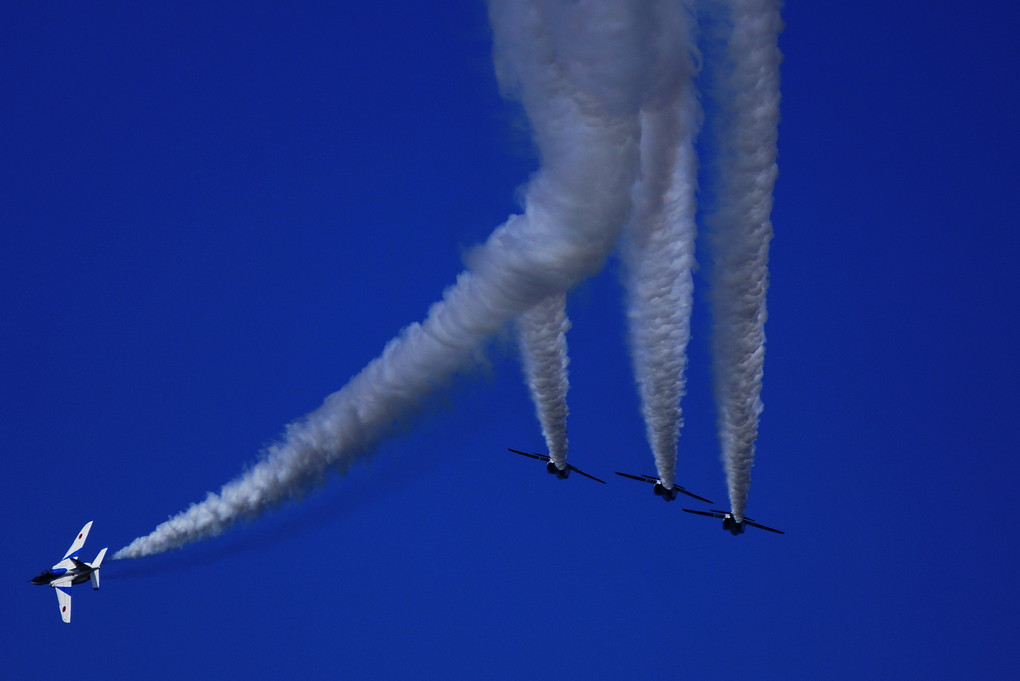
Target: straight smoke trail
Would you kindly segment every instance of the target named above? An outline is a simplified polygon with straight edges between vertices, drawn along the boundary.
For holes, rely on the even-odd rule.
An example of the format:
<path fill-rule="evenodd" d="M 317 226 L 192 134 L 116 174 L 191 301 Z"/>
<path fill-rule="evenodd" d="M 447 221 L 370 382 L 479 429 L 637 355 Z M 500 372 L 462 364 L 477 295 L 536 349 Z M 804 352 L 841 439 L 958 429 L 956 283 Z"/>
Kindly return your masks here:
<path fill-rule="evenodd" d="M 660 89 L 661 99 L 642 113 L 641 178 L 634 188 L 634 210 L 625 230 L 622 253 L 626 269 L 628 336 L 648 442 L 653 452 L 659 478 L 668 489 L 674 485 L 677 460 L 677 443 L 682 425 L 681 400 L 685 391 L 686 348 L 689 341 L 693 286 L 697 161 L 692 142 L 700 127 L 700 109 L 692 83 L 701 57 L 693 49 L 693 17 L 689 9 L 677 2 L 661 17 L 662 25 L 673 27 L 663 35 L 681 34 L 687 38 L 674 46 L 683 51 L 675 54 L 676 69 Z"/>
<path fill-rule="evenodd" d="M 630 234 L 624 257 L 628 267 L 627 275 L 629 336 L 635 373 L 649 444 L 654 454 L 658 475 L 668 489 L 674 485 L 677 457 L 677 445 L 682 423 L 681 400 L 685 392 L 686 349 L 690 336 L 690 317 L 692 305 L 695 226 L 694 217 L 694 178 L 697 165 L 691 140 L 687 137 L 677 155 L 675 180 L 667 194 L 662 209 L 655 218 Z"/>
<path fill-rule="evenodd" d="M 655 93 L 654 86 L 672 69 L 670 41 L 650 41 L 659 29 L 649 3 L 491 0 L 488 11 L 494 31 L 494 57 L 497 76 L 504 94 L 522 101 L 540 155 L 541 168 L 524 188 L 524 214 L 512 216 L 467 258 L 467 268 L 420 324 L 411 324 L 341 390 L 327 397 L 320 409 L 289 425 L 280 441 L 268 448 L 258 462 L 236 479 L 117 552 L 115 558 L 133 558 L 166 551 L 222 532 L 241 518 L 252 518 L 320 484 L 329 470 L 344 471 L 419 406 L 424 398 L 469 363 L 487 337 L 543 300 L 566 291 L 579 280 L 598 271 L 615 242 L 631 207 L 630 192 L 639 170 L 639 112 Z"/>
<path fill-rule="evenodd" d="M 778 34 L 782 27 L 778 0 L 731 0 L 725 5 L 729 15 L 722 20 L 723 34 L 720 38 L 722 57 L 715 75 L 713 93 L 718 111 L 715 143 L 718 159 L 713 180 L 714 207 L 706 217 L 715 260 L 711 279 L 713 316 L 713 368 L 720 440 L 732 512 L 739 521 L 744 517 L 762 405 L 760 396 L 763 376 L 769 244 L 773 234 L 771 221 L 772 193 L 778 171 L 776 163 L 780 95 Z"/>
<path fill-rule="evenodd" d="M 566 334 L 571 325 L 566 315 L 566 293 L 560 293 L 544 300 L 529 310 L 517 320 L 517 334 L 526 382 L 529 388 L 550 457 L 554 464 L 563 471 L 567 464 L 567 420 L 568 410 L 566 397 L 569 386 Z"/>

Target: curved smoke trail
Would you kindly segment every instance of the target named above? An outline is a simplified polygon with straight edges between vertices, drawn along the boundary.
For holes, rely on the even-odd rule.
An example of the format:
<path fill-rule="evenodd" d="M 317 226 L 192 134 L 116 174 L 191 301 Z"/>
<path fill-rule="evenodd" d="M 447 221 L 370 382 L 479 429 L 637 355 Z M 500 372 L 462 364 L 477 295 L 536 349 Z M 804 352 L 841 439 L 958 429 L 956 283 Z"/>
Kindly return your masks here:
<path fill-rule="evenodd" d="M 526 382 L 529 388 L 551 460 L 561 471 L 567 466 L 567 419 L 568 411 L 566 395 L 569 388 L 566 334 L 571 325 L 566 315 L 566 293 L 561 293 L 544 300 L 529 310 L 517 320 L 517 332 Z"/>
<path fill-rule="evenodd" d="M 677 2 L 661 18 L 665 40 L 679 33 L 687 39 L 674 43 L 676 69 L 659 89 L 661 99 L 642 112 L 641 179 L 633 190 L 634 210 L 625 230 L 622 254 L 626 269 L 628 334 L 647 438 L 655 459 L 658 475 L 667 488 L 674 486 L 677 458 L 677 442 L 682 424 L 681 400 L 685 390 L 686 348 L 689 341 L 693 286 L 697 161 L 692 142 L 700 127 L 700 110 L 692 81 L 698 69 L 700 56 L 694 51 L 693 18 L 688 8 Z"/>
<path fill-rule="evenodd" d="M 778 172 L 776 162 L 780 95 L 778 34 L 782 27 L 778 0 L 730 0 L 726 6 L 730 15 L 724 19 L 723 53 L 714 89 L 718 111 L 716 139 L 718 158 L 714 180 L 714 207 L 706 218 L 714 255 L 711 282 L 712 287 L 714 376 L 720 439 L 732 511 L 739 520 L 744 517 L 762 405 L 760 397 L 763 376 L 769 243 L 772 237 L 772 192 Z"/>
<path fill-rule="evenodd" d="M 639 112 L 654 93 L 653 87 L 672 66 L 669 50 L 656 49 L 647 37 L 656 35 L 656 20 L 646 3 L 492 0 L 489 5 L 497 76 L 504 93 L 523 102 L 541 158 L 541 168 L 524 190 L 524 214 L 512 216 L 467 258 L 468 269 L 431 309 L 423 323 L 410 325 L 341 390 L 328 397 L 319 409 L 287 427 L 281 441 L 271 446 L 247 472 L 116 553 L 115 558 L 133 558 L 169 550 L 222 532 L 241 518 L 256 516 L 320 483 L 330 469 L 342 471 L 371 448 L 453 373 L 468 364 L 481 343 L 499 328 L 549 296 L 560 294 L 601 267 L 630 210 L 630 192 L 638 171 Z"/>

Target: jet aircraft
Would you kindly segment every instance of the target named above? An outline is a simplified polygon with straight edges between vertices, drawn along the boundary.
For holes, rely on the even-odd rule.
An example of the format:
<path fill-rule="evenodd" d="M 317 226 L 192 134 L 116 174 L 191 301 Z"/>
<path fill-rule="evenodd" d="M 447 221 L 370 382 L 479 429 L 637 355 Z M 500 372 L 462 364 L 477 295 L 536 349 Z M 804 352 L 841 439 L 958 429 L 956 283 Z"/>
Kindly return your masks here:
<path fill-rule="evenodd" d="M 605 481 L 582 471 L 571 464 L 567 464 L 566 468 L 561 469 L 553 462 L 549 456 L 535 453 L 529 453 L 509 448 L 509 451 L 531 458 L 547 462 L 546 467 L 547 472 L 556 476 L 561 479 L 566 479 L 572 471 L 576 472 L 581 475 L 606 485 Z"/>
<path fill-rule="evenodd" d="M 69 623 L 71 618 L 71 603 L 70 586 L 90 581 L 94 590 L 99 589 L 99 569 L 107 551 L 106 547 L 102 548 L 92 563 L 85 562 L 78 560 L 78 554 L 82 548 L 92 525 L 91 520 L 82 529 L 65 554 L 64 558 L 50 569 L 39 574 L 30 581 L 37 585 L 49 585 L 55 589 L 62 619 L 65 623 Z"/>
<path fill-rule="evenodd" d="M 666 488 L 662 483 L 660 479 L 650 476 L 644 475 L 634 475 L 620 472 L 616 472 L 617 475 L 636 480 L 649 483 L 654 485 L 653 490 L 654 494 L 662 497 L 667 502 L 675 499 L 678 492 L 708 503 L 713 503 L 712 501 L 688 491 L 679 485 L 675 485 L 670 488 Z"/>
<path fill-rule="evenodd" d="M 711 517 L 718 518 L 723 520 L 723 529 L 728 531 L 735 536 L 742 534 L 745 530 L 745 525 L 748 525 L 776 533 L 785 534 L 785 532 L 780 530 L 762 525 L 745 516 L 739 523 L 731 512 L 715 510 L 709 511 L 703 511 L 684 508 L 683 510 L 690 513 Z"/>

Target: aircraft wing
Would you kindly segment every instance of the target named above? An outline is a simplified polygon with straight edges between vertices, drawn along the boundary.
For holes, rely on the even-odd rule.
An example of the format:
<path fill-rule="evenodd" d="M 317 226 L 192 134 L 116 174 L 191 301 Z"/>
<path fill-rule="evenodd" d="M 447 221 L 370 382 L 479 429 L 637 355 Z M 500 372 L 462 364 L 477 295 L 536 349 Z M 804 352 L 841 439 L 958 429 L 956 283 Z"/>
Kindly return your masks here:
<path fill-rule="evenodd" d="M 572 465 L 568 464 L 568 469 L 569 469 L 583 476 L 604 484 L 608 484 L 605 481 L 594 476 L 586 473 Z"/>
<path fill-rule="evenodd" d="M 546 461 L 550 461 L 550 456 L 545 455 L 530 453 L 508 448 L 508 451 L 539 460 Z"/>
<path fill-rule="evenodd" d="M 785 534 L 785 532 L 777 529 L 765 526 L 756 522 L 750 520 L 745 517 L 744 522 L 749 525 L 772 532 L 781 534 Z"/>
<path fill-rule="evenodd" d="M 684 508 L 683 511 L 704 516 L 722 519 L 725 519 L 726 515 L 724 513 L 715 511 L 704 511 Z"/>
<path fill-rule="evenodd" d="M 711 500 L 705 498 L 688 491 L 684 488 L 679 486 L 675 486 L 676 490 L 684 494 L 702 501 L 710 504 L 713 503 Z"/>
<path fill-rule="evenodd" d="M 69 623 L 71 619 L 71 603 L 70 584 L 66 587 L 54 587 L 57 595 L 61 616 L 65 623 Z"/>
<path fill-rule="evenodd" d="M 81 530 L 65 554 L 64 559 L 77 555 L 77 554 L 83 546 L 86 540 L 93 521 L 89 521 Z"/>
<path fill-rule="evenodd" d="M 651 476 L 641 475 L 634 475 L 617 471 L 616 474 L 624 477 L 652 484 L 656 483 L 658 479 Z"/>

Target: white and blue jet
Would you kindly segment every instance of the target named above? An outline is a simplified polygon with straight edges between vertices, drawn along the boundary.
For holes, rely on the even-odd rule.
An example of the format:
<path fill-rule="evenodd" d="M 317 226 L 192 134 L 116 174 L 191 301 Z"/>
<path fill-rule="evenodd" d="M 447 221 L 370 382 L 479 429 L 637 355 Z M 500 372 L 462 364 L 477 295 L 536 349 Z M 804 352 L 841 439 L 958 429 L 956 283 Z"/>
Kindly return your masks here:
<path fill-rule="evenodd" d="M 71 617 L 71 601 L 70 586 L 90 581 L 94 590 L 99 589 L 99 569 L 107 551 L 105 547 L 101 549 L 92 564 L 78 560 L 78 555 L 84 544 L 93 523 L 89 521 L 81 530 L 61 561 L 48 570 L 38 575 L 31 580 L 35 585 L 48 585 L 56 590 L 62 620 L 69 624 Z"/>

